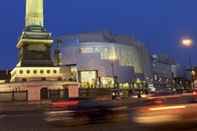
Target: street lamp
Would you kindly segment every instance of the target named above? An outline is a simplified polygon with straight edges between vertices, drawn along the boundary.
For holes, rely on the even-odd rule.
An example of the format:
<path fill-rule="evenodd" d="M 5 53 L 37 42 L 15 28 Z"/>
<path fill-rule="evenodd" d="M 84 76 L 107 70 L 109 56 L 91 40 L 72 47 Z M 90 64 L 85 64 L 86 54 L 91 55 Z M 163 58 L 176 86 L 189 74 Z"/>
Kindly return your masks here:
<path fill-rule="evenodd" d="M 181 45 L 186 48 L 192 48 L 193 44 L 193 40 L 190 38 L 189 37 L 181 39 Z M 190 70 L 191 68 L 190 72 L 191 70 L 191 75 L 192 79 L 191 77 L 192 81 L 191 79 L 192 83 L 192 88 L 194 88 L 193 74 L 193 70 L 192 67 L 193 69 L 191 61 L 191 57 L 190 54 L 188 60 L 189 64 L 188 62 L 189 66 Z"/>
<path fill-rule="evenodd" d="M 196 74 L 195 70 L 192 70 L 192 75 L 195 76 Z"/>
<path fill-rule="evenodd" d="M 114 61 L 117 60 L 117 55 L 116 57 L 115 51 L 113 51 L 109 58 L 109 59 L 111 62 L 112 75 L 113 79 L 113 86 L 115 87 L 117 83 L 115 76 L 114 65 Z"/>
<path fill-rule="evenodd" d="M 114 61 L 117 60 L 117 56 L 116 55 L 115 50 L 113 50 L 110 55 L 109 58 L 110 63 L 111 61 L 111 68 L 112 72 L 110 73 L 112 73 L 113 81 L 113 88 L 115 89 L 112 94 L 112 99 L 114 99 L 118 96 L 120 96 L 119 88 L 117 84 L 117 77 L 115 75 L 114 65 Z"/>
<path fill-rule="evenodd" d="M 193 43 L 193 40 L 190 38 L 183 38 L 181 41 L 182 46 L 187 47 L 192 47 Z"/>
<path fill-rule="evenodd" d="M 193 40 L 190 38 L 183 38 L 181 41 L 181 45 L 186 48 L 192 48 L 193 44 Z M 191 57 L 189 54 L 189 62 L 188 60 L 190 68 L 192 69 Z"/>
<path fill-rule="evenodd" d="M 136 81 L 136 82 L 138 86 L 138 98 L 141 98 L 141 93 L 142 89 L 140 83 L 141 85 L 141 81 L 138 77 Z"/>
<path fill-rule="evenodd" d="M 195 86 L 195 79 L 196 73 L 195 69 L 192 69 L 191 73 L 192 81 L 192 87 L 194 90 Z"/>

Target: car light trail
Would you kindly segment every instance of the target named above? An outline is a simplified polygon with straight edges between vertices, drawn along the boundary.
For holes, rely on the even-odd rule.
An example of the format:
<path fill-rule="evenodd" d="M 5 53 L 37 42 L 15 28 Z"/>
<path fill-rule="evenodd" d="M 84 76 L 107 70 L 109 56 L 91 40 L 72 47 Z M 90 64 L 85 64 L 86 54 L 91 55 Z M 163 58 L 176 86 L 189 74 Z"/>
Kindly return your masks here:
<path fill-rule="evenodd" d="M 65 111 L 53 111 L 47 112 L 45 113 L 49 115 L 52 114 L 59 114 L 68 113 L 72 113 L 76 111 L 71 111 L 67 110 Z"/>
<path fill-rule="evenodd" d="M 187 107 L 184 105 L 181 106 L 169 106 L 161 107 L 151 108 L 148 110 L 153 111 L 157 111 L 164 110 L 177 109 L 183 109 Z"/>

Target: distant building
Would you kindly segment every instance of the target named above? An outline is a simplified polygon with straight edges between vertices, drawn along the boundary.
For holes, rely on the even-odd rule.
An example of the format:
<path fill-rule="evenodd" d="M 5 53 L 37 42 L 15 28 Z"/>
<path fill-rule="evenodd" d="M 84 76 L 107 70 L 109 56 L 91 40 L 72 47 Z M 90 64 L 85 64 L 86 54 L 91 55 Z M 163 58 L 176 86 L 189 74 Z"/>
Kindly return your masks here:
<path fill-rule="evenodd" d="M 151 57 L 147 49 L 139 42 L 135 40 L 128 36 L 120 35 L 115 35 L 109 32 L 97 32 L 93 33 L 82 33 L 74 35 L 65 35 L 58 38 L 58 40 L 62 42 L 61 48 L 62 56 L 61 54 L 62 60 L 61 64 L 66 65 L 76 65 L 78 72 L 79 79 L 81 83 L 82 87 L 86 87 L 95 88 L 95 87 L 102 88 L 113 87 L 114 81 L 117 80 L 121 87 L 129 87 L 131 82 L 138 80 L 143 81 L 152 76 L 151 71 Z"/>
<path fill-rule="evenodd" d="M 161 55 L 153 54 L 152 57 L 152 65 L 153 75 L 153 79 L 154 87 L 158 88 L 165 87 L 170 87 L 172 83 L 174 78 L 179 76 L 179 71 L 178 69 L 180 68 L 179 65 L 177 65 L 174 59 L 169 57 L 170 56 L 165 55 Z"/>
<path fill-rule="evenodd" d="M 192 69 L 188 70 L 187 71 L 189 78 L 189 79 L 191 82 L 191 87 L 193 88 L 197 88 L 197 66 L 193 66 Z"/>
<path fill-rule="evenodd" d="M 10 81 L 11 77 L 10 70 L 0 70 L 0 83 L 5 83 Z"/>

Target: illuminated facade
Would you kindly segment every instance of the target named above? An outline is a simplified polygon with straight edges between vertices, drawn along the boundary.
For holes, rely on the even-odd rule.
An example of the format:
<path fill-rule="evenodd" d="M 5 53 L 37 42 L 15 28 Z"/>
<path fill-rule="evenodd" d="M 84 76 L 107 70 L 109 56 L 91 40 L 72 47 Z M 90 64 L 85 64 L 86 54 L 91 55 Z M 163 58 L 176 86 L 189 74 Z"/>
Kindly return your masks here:
<path fill-rule="evenodd" d="M 53 63 L 51 59 L 51 54 L 50 52 L 53 41 L 51 35 L 51 33 L 49 33 L 45 30 L 43 22 L 44 21 L 43 12 L 43 0 L 26 0 L 26 11 L 25 28 L 17 44 L 17 48 L 20 50 L 19 53 L 19 61 L 16 67 L 16 68 L 11 71 L 11 82 L 29 81 L 34 80 L 38 80 L 45 79 L 48 77 L 42 73 L 40 72 L 47 72 L 46 70 L 50 71 L 51 70 L 56 70 L 56 75 L 54 75 L 56 79 L 62 78 L 62 74 L 57 70 L 61 70 L 56 68 L 58 68 L 59 67 L 54 67 Z M 50 73 L 48 73 L 48 76 L 50 76 Z"/>
<path fill-rule="evenodd" d="M 87 87 L 113 87 L 114 81 L 116 78 L 118 82 L 123 84 L 121 85 L 127 85 L 138 78 L 141 80 L 145 80 L 146 77 L 151 77 L 151 65 L 150 56 L 146 48 L 140 43 L 127 36 L 114 35 L 108 32 L 100 32 L 96 33 L 83 33 L 76 35 L 67 35 L 58 38 L 63 42 L 61 50 L 62 54 L 62 61 L 63 65 L 76 64 L 79 72 L 79 79 L 83 85 Z"/>
<path fill-rule="evenodd" d="M 23 32 L 17 44 L 17 48 L 20 50 L 19 57 L 19 62 L 17 66 L 26 67 L 48 67 L 53 66 L 53 63 L 51 59 L 51 55 L 50 50 L 51 50 L 51 46 L 53 42 L 51 35 L 51 33 L 48 33 L 45 28 L 43 23 L 44 19 L 43 14 L 43 0 L 26 0 L 26 18 L 25 22 L 26 22 L 24 31 Z"/>
<path fill-rule="evenodd" d="M 57 80 L 57 78 L 60 80 L 64 80 L 65 76 L 61 69 L 62 68 L 56 67 L 18 67 L 13 70 L 12 71 L 12 77 L 11 81 L 17 81 L 15 82 L 26 81 L 36 81 L 40 80 L 38 81 L 45 80 Z"/>
<path fill-rule="evenodd" d="M 43 28 L 44 24 L 44 19 L 43 4 L 43 0 L 26 0 L 26 21 L 25 19 L 26 24 L 25 22 L 26 27 L 34 25 L 38 26 L 42 26 Z"/>
<path fill-rule="evenodd" d="M 43 1 L 44 0 L 26 0 L 26 9 L 25 28 L 17 44 L 17 48 L 19 49 L 19 61 L 15 68 L 10 72 L 11 76 L 10 83 L 6 83 L 0 84 L 0 101 L 5 100 L 5 101 L 14 100 L 26 100 L 33 101 L 53 99 L 57 99 L 71 97 L 79 97 L 79 85 L 76 81 L 77 79 L 71 81 L 69 75 L 73 72 L 64 66 L 64 68 L 55 66 L 51 58 L 51 47 L 53 42 L 51 34 L 47 32 L 44 26 Z"/>

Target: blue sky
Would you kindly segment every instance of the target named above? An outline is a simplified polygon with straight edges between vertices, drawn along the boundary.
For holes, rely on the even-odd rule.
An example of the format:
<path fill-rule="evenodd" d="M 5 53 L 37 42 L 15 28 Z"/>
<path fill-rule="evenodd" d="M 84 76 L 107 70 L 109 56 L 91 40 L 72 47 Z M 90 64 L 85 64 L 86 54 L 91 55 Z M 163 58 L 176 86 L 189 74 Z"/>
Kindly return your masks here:
<path fill-rule="evenodd" d="M 113 33 L 130 35 L 134 37 L 145 44 L 145 46 L 151 50 L 151 52 L 156 53 L 168 54 L 177 59 L 178 62 L 186 65 L 188 62 L 188 56 L 191 55 L 193 64 L 197 64 L 197 60 L 195 58 L 197 54 L 197 41 L 197 23 L 197 0 L 45 0 L 45 22 L 47 30 L 53 33 L 54 37 L 59 35 L 82 32 L 111 30 Z M 0 9 L 0 36 L 1 40 L 0 47 L 0 68 L 2 69 L 14 67 L 17 62 L 17 53 L 16 44 L 24 26 L 24 0 L 1 0 Z M 183 48 L 178 45 L 179 39 L 186 36 L 190 36 L 194 41 L 194 47 L 190 49 Z"/>

